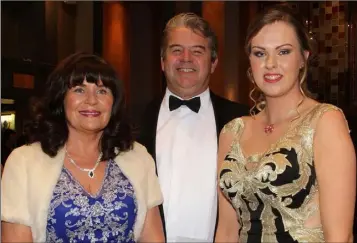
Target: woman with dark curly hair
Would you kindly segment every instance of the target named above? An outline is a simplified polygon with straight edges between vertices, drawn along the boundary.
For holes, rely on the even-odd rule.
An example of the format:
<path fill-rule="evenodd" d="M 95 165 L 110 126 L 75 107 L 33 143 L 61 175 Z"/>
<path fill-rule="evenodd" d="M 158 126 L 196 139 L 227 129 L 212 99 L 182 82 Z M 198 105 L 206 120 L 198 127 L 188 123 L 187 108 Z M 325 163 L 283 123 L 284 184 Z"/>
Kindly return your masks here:
<path fill-rule="evenodd" d="M 163 241 L 163 232 L 157 205 L 162 204 L 162 196 L 156 175 L 154 161 L 143 146 L 133 141 L 131 128 L 126 120 L 123 87 L 114 70 L 105 60 L 92 54 L 76 53 L 63 60 L 56 68 L 49 77 L 45 94 L 40 105 L 35 107 L 33 121 L 28 128 L 28 133 L 31 143 L 14 150 L 7 160 L 2 180 L 1 194 L 2 240 L 12 242 L 131 242 L 141 241 L 148 242 Z"/>

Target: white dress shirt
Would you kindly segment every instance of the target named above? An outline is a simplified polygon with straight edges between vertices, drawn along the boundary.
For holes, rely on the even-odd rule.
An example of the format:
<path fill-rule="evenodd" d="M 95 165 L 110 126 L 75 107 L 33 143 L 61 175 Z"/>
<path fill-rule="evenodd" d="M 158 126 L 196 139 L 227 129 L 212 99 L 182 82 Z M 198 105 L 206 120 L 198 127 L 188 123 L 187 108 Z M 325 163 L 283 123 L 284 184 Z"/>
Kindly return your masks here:
<path fill-rule="evenodd" d="M 168 242 L 213 242 L 217 208 L 216 178 L 217 160 L 217 137 L 215 117 L 211 100 L 209 89 L 200 94 L 201 106 L 198 113 L 193 112 L 186 106 L 182 106 L 175 110 L 169 111 L 169 96 L 174 94 L 167 89 L 163 100 L 160 109 L 157 128 L 156 143 L 156 153 L 158 176 L 164 199 L 163 205 L 166 225 L 167 238 Z"/>

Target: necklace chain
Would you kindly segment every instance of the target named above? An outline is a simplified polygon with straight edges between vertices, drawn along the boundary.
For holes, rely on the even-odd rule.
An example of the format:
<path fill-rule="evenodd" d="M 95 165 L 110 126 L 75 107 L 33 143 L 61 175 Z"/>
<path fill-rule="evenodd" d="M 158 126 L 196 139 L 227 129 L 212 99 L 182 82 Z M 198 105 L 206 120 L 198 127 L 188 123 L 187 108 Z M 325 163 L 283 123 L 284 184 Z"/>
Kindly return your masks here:
<path fill-rule="evenodd" d="M 304 95 L 303 97 L 299 102 L 297 106 L 293 109 L 291 109 L 288 113 L 288 114 L 293 111 L 296 111 L 298 115 L 289 122 L 291 126 L 291 123 L 295 120 L 300 117 L 300 113 L 298 109 L 300 105 L 302 105 L 305 100 L 306 97 Z M 277 123 L 269 123 L 271 124 L 267 124 L 264 128 L 264 132 L 267 134 L 269 134 L 273 132 L 275 128 L 274 124 L 276 125 Z M 267 112 L 265 108 L 264 110 L 266 115 L 267 115 Z"/>
<path fill-rule="evenodd" d="M 95 171 L 99 164 L 103 154 L 101 152 L 98 157 L 93 168 L 92 169 L 84 168 L 81 167 L 77 165 L 77 164 L 70 156 L 66 148 L 65 147 L 65 152 L 69 160 L 75 167 L 81 171 L 86 172 L 87 172 L 89 177 L 92 179 L 93 179 L 95 175 Z"/>
<path fill-rule="evenodd" d="M 266 134 L 270 134 L 274 131 L 275 127 L 275 124 L 278 124 L 276 123 L 271 123 L 264 126 L 264 131 Z M 293 111 L 296 111 L 299 115 L 299 111 L 297 110 L 299 106 L 300 105 L 301 105 L 304 100 L 304 97 L 299 103 L 299 104 L 296 108 L 292 109 L 287 113 L 289 113 Z M 290 123 L 296 119 L 297 118 L 295 118 L 291 120 Z M 267 114 L 266 108 L 265 110 L 265 114 Z"/>

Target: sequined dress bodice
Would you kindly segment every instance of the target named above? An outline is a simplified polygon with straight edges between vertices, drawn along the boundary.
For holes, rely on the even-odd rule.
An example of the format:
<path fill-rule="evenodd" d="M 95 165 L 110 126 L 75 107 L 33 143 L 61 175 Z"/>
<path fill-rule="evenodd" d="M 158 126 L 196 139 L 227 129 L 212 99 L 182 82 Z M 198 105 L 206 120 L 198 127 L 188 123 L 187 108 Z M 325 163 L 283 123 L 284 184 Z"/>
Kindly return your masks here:
<path fill-rule="evenodd" d="M 46 242 L 135 242 L 133 230 L 136 218 L 137 210 L 137 204 L 133 188 L 130 182 L 121 171 L 119 167 L 113 160 L 109 160 L 107 166 L 102 186 L 97 195 L 90 195 L 71 174 L 64 166 L 54 190 L 50 205 L 47 222 Z"/>
<path fill-rule="evenodd" d="M 334 106 L 326 104 L 319 104 L 296 125 L 288 129 L 286 133 L 264 153 L 245 157 L 241 149 L 239 141 L 244 129 L 244 123 L 241 118 L 237 118 L 226 125 L 223 129 L 223 133 L 229 132 L 233 134 L 234 138 L 229 151 L 225 158 L 219 173 L 219 185 L 223 193 L 235 208 L 240 227 L 239 238 L 239 243 L 252 242 L 324 242 L 322 226 L 308 227 L 304 225 L 309 217 L 319 212 L 319 206 L 317 200 L 313 200 L 318 192 L 318 187 L 314 165 L 313 148 L 314 128 L 310 125 L 326 111 L 339 109 Z M 250 163 L 255 166 L 247 168 Z"/>

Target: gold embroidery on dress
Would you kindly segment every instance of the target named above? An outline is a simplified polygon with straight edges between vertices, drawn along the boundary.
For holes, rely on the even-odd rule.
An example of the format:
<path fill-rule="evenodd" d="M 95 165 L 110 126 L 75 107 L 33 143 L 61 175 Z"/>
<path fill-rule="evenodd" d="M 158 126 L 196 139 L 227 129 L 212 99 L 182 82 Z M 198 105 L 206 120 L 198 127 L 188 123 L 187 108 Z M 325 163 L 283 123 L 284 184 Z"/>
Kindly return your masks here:
<path fill-rule="evenodd" d="M 333 105 L 325 104 L 319 104 L 303 118 L 296 126 L 292 127 L 274 144 L 264 153 L 245 157 L 239 143 L 240 138 L 244 129 L 244 122 L 240 117 L 228 123 L 221 132 L 234 134 L 234 138 L 229 151 L 220 169 L 220 188 L 236 210 L 240 227 L 240 243 L 247 243 L 252 225 L 251 212 L 257 211 L 258 207 L 262 208 L 259 218 L 262 227 L 261 242 L 277 242 L 277 227 L 275 221 L 277 217 L 273 210 L 278 211 L 285 230 L 295 240 L 299 242 L 324 242 L 323 234 L 321 225 L 313 228 L 306 227 L 305 222 L 315 213 L 319 213 L 319 207 L 317 202 L 313 201 L 318 191 L 318 186 L 314 169 L 313 152 L 313 141 L 315 129 L 310 125 L 329 110 L 341 110 Z M 296 179 L 277 185 L 277 180 L 286 173 L 288 169 L 298 170 Z M 298 200 L 293 198 L 306 191 L 305 195 L 300 201 L 301 205 L 297 207 L 292 206 Z M 295 162 L 290 161 L 288 157 L 295 156 Z"/>

